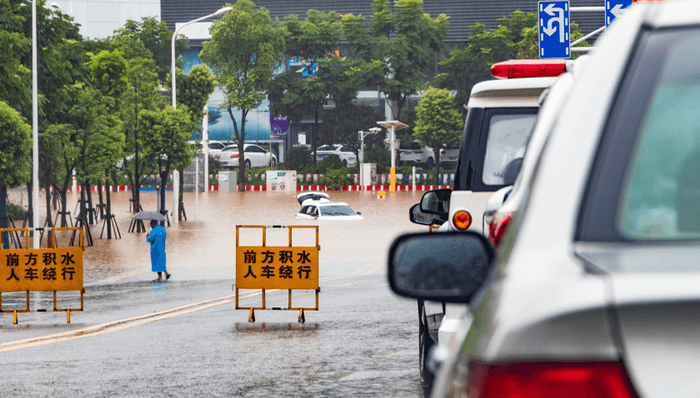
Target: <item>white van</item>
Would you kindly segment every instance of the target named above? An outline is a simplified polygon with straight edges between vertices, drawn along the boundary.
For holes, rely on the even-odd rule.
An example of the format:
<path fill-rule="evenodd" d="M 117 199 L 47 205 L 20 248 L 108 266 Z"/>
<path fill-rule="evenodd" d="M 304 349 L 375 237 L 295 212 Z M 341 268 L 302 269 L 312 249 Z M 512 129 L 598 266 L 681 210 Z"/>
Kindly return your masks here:
<path fill-rule="evenodd" d="M 488 232 L 484 217 L 489 197 L 501 188 L 513 184 L 537 117 L 543 92 L 556 81 L 558 75 L 566 71 L 566 63 L 562 61 L 547 64 L 517 61 L 495 64 L 491 71 L 496 76 L 494 69 L 511 71 L 526 68 L 545 71 L 547 77 L 534 77 L 487 81 L 476 84 L 472 89 L 469 101 L 464 107 L 468 108 L 453 189 L 443 189 L 426 192 L 420 203 L 413 206 L 409 214 L 412 222 L 424 225 L 441 225 L 438 231 L 460 231 L 473 230 L 484 234 Z M 419 302 L 419 349 L 421 373 L 428 380 L 433 376 L 427 364 L 428 354 L 435 343 L 449 341 L 467 311 L 466 305 Z M 537 76 L 537 70 L 530 75 Z"/>

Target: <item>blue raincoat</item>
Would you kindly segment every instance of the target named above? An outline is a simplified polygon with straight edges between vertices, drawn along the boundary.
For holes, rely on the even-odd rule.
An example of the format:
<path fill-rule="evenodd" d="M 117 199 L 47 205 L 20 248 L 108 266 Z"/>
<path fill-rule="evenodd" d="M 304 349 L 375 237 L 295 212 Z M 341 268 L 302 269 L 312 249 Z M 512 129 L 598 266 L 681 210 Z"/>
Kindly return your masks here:
<path fill-rule="evenodd" d="M 164 272 L 166 269 L 166 262 L 165 243 L 167 235 L 164 226 L 158 225 L 152 229 L 147 238 L 147 241 L 151 243 L 151 248 L 150 250 L 152 266 L 152 272 Z"/>

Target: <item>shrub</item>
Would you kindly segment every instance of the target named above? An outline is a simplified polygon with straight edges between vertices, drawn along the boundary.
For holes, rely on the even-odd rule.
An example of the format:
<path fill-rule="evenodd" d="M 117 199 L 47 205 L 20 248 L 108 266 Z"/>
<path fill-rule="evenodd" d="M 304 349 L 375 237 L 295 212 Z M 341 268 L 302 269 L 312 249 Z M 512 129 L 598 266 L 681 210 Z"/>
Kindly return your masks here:
<path fill-rule="evenodd" d="M 352 179 L 347 176 L 344 167 L 339 169 L 333 169 L 327 170 L 326 174 L 321 178 L 321 184 L 326 186 L 331 189 L 342 189 L 343 187 L 352 183 Z"/>
<path fill-rule="evenodd" d="M 10 217 L 14 220 L 23 220 L 27 218 L 28 214 L 28 212 L 24 210 L 21 206 L 11 203 L 7 202 L 7 212 Z"/>
<path fill-rule="evenodd" d="M 341 169 L 345 170 L 345 169 L 339 156 L 334 154 L 325 156 L 320 162 L 317 163 L 318 174 L 326 174 L 332 170 Z"/>
<path fill-rule="evenodd" d="M 286 152 L 285 156 L 286 160 L 285 163 L 285 168 L 291 170 L 295 170 L 299 171 L 313 164 L 313 159 L 311 153 L 308 148 L 304 147 L 295 147 Z"/>
<path fill-rule="evenodd" d="M 367 163 L 377 163 L 377 174 L 384 174 L 389 173 L 390 169 L 391 161 L 390 151 L 382 146 L 377 146 L 365 151 L 364 162 Z"/>

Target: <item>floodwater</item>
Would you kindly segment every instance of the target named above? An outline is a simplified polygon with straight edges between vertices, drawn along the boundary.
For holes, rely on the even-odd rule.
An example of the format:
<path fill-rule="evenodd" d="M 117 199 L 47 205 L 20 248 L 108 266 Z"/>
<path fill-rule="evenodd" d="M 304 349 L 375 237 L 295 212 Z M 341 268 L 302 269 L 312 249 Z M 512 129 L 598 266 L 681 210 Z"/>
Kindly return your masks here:
<path fill-rule="evenodd" d="M 423 397 L 418 368 L 418 330 L 415 301 L 399 298 L 389 291 L 386 278 L 386 262 L 389 245 L 401 233 L 427 231 L 408 220 L 408 208 L 419 200 L 423 192 L 401 192 L 380 201 L 373 192 L 328 192 L 332 200 L 346 202 L 366 219 L 359 221 L 334 221 L 298 220 L 294 217 L 300 206 L 292 194 L 260 192 L 230 193 L 211 192 L 199 194 L 199 214 L 195 222 L 195 193 L 183 194 L 189 220 L 167 228 L 167 264 L 173 275 L 168 284 L 153 284 L 146 233 L 129 233 L 129 192 L 113 193 L 113 208 L 121 233 L 121 239 L 99 239 L 102 223 L 91 227 L 95 245 L 84 251 L 84 277 L 86 288 L 86 312 L 75 314 L 71 325 L 63 325 L 62 314 L 36 313 L 23 314 L 19 328 L 0 324 L 1 341 L 8 342 L 76 329 L 75 336 L 50 340 L 46 346 L 1 349 L 9 395 L 36 396 L 329 396 L 364 396 Z M 321 304 L 318 312 L 307 312 L 305 325 L 296 322 L 296 314 L 283 311 L 256 311 L 257 323 L 247 323 L 247 311 L 236 311 L 230 298 L 235 269 L 236 225 L 319 225 Z M 268 229 L 267 245 L 288 245 L 288 229 Z M 312 230 L 294 230 L 294 245 L 315 245 L 315 235 Z M 247 229 L 241 231 L 240 244 L 261 244 L 261 230 Z M 156 210 L 156 192 L 142 192 L 142 205 L 145 210 Z M 268 305 L 286 305 L 286 292 L 269 293 Z M 313 292 L 299 292 L 299 305 L 313 305 Z M 243 305 L 259 305 L 260 297 L 252 294 L 241 299 Z M 68 209 L 73 213 L 78 195 L 70 195 Z M 85 327 L 106 324 L 93 333 L 79 331 Z M 166 205 L 173 203 L 168 192 Z"/>
<path fill-rule="evenodd" d="M 345 202 L 361 213 L 365 220 L 353 221 L 332 221 L 298 220 L 294 217 L 300 206 L 292 194 L 259 192 L 208 192 L 199 194 L 197 218 L 194 193 L 184 193 L 184 200 L 188 221 L 166 228 L 167 234 L 166 250 L 168 270 L 173 273 L 174 280 L 234 279 L 235 273 L 235 257 L 236 225 L 319 225 L 321 278 L 345 274 L 360 264 L 385 264 L 389 246 L 395 237 L 403 233 L 427 230 L 408 221 L 408 208 L 420 200 L 421 192 L 400 192 L 379 200 L 375 192 L 329 192 L 331 200 Z M 154 276 L 150 271 L 150 245 L 146 241 L 147 233 L 128 233 L 131 214 L 129 210 L 130 192 L 112 193 L 112 211 L 116 218 L 121 234 L 121 239 L 106 239 L 106 229 L 101 240 L 103 221 L 90 227 L 95 246 L 86 249 L 84 256 L 84 280 L 86 285 L 146 280 Z M 267 245 L 288 245 L 288 229 L 267 229 Z M 241 230 L 240 243 L 244 245 L 261 244 L 262 229 L 245 229 Z M 316 239 L 312 230 L 294 230 L 294 245 L 313 245 Z M 140 192 L 143 210 L 156 210 L 156 192 Z M 75 210 L 78 194 L 68 196 L 69 211 Z M 169 192 L 166 197 L 166 208 L 170 209 L 172 201 Z M 93 192 L 93 203 L 97 202 L 97 195 Z"/>

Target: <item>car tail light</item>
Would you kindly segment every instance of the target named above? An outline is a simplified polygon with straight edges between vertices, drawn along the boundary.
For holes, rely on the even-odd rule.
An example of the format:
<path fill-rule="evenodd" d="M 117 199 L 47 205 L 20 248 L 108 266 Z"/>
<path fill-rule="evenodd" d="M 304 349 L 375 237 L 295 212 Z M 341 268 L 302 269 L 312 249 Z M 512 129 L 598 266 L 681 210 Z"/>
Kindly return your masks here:
<path fill-rule="evenodd" d="M 636 397 L 623 364 L 619 362 L 564 362 L 487 364 L 472 360 L 469 365 L 469 380 L 466 393 L 470 398 L 504 398 L 508 397 L 549 398 L 632 398 Z"/>
<path fill-rule="evenodd" d="M 493 219 L 489 225 L 489 238 L 494 246 L 499 247 L 500 244 L 507 231 L 509 225 L 513 218 L 512 214 L 507 214 L 505 215 L 497 216 Z"/>
<path fill-rule="evenodd" d="M 491 70 L 492 76 L 504 79 L 538 77 L 556 77 L 566 72 L 566 66 L 565 62 L 547 62 L 549 63 L 514 61 L 507 61 L 492 65 Z"/>
<path fill-rule="evenodd" d="M 231 160 L 232 159 L 236 159 L 239 158 L 239 154 L 238 153 L 234 153 L 230 155 Z"/>
<path fill-rule="evenodd" d="M 461 231 L 467 230 L 471 226 L 472 222 L 472 217 L 470 213 L 464 210 L 461 210 L 454 213 L 452 221 L 455 228 Z"/>

